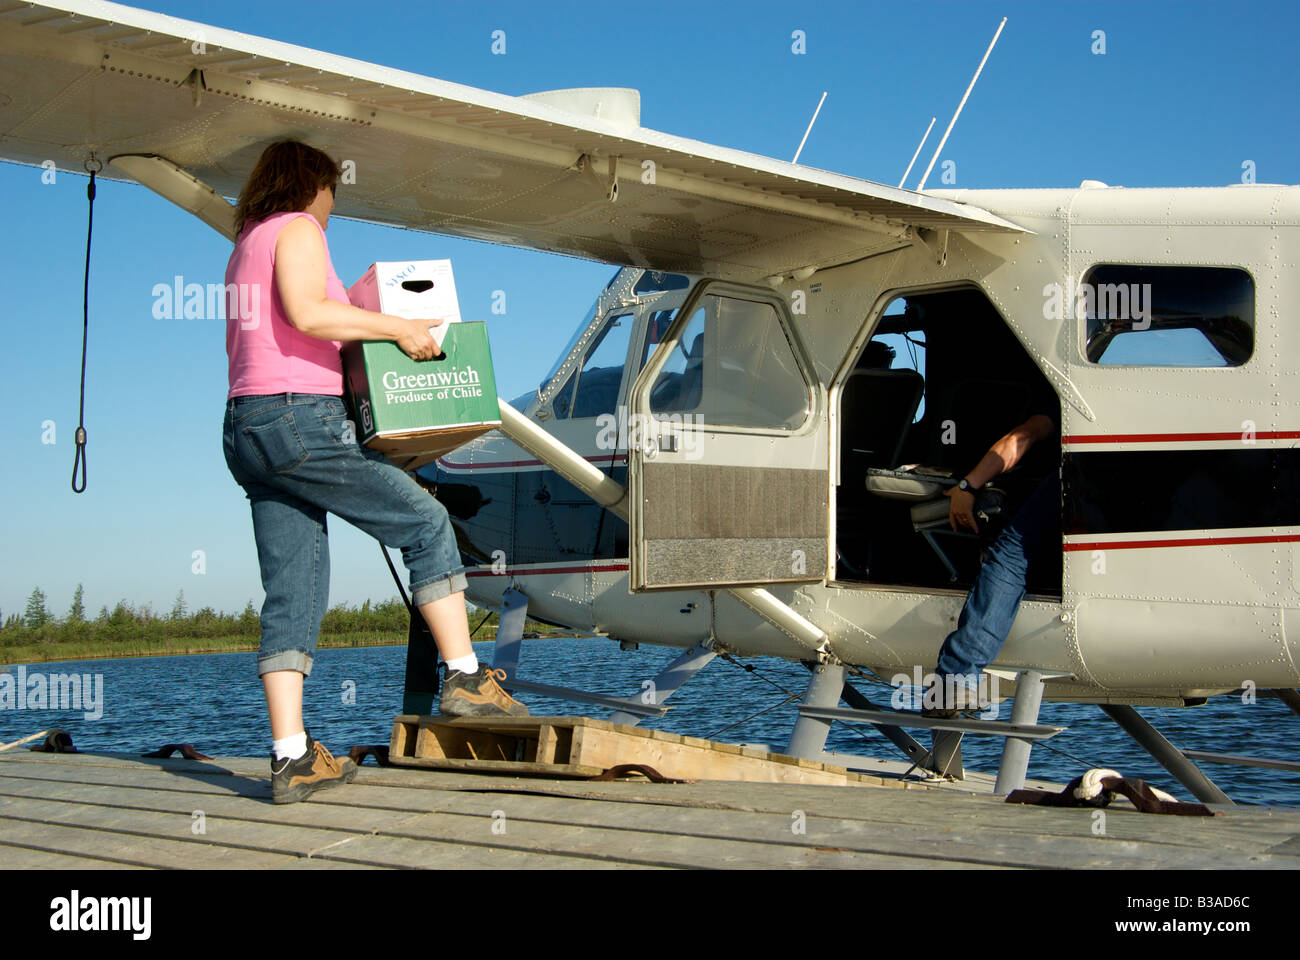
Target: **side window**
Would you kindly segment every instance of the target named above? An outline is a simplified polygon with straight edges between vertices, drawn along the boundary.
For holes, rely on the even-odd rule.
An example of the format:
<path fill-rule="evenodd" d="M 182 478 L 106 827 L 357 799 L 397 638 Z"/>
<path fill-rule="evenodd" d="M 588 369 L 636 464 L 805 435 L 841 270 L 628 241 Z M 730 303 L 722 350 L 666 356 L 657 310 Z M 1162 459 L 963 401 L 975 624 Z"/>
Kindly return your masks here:
<path fill-rule="evenodd" d="M 881 330 L 868 343 L 856 363 L 855 370 L 898 371 L 913 371 L 920 380 L 921 395 L 910 422 L 917 423 L 924 417 L 925 408 L 926 378 L 926 331 L 920 327 L 917 312 L 907 313 L 907 299 L 900 297 L 889 303 L 883 312 L 880 324 Z"/>
<path fill-rule="evenodd" d="M 614 413 L 617 406 L 619 389 L 627 359 L 633 320 L 633 314 L 620 314 L 609 318 L 585 354 L 581 368 L 557 394 L 553 406 L 557 417 L 592 418 L 604 413 Z"/>
<path fill-rule="evenodd" d="M 653 414 L 697 413 L 705 424 L 794 430 L 804 423 L 811 409 L 811 392 L 802 375 L 773 303 L 713 294 L 701 298 L 673 352 L 651 386 L 650 409 Z"/>
<path fill-rule="evenodd" d="M 1075 315 L 1084 314 L 1087 323 L 1086 354 L 1089 361 L 1103 365 L 1127 365 L 1209 367 L 1241 366 L 1253 353 L 1255 295 L 1253 279 L 1243 270 L 1233 268 L 1100 265 L 1087 272 L 1078 290 Z"/>

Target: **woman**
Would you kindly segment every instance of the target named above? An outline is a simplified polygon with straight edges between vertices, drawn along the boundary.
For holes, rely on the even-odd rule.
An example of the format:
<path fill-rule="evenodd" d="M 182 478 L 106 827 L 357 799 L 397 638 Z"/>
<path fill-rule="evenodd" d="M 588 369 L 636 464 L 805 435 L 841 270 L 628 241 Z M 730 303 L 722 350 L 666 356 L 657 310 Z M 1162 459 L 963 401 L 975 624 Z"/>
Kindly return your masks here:
<path fill-rule="evenodd" d="M 337 760 L 305 731 L 301 712 L 303 677 L 310 673 L 321 620 L 327 608 L 329 565 L 326 513 L 330 511 L 390 546 L 399 546 L 410 575 L 411 598 L 427 621 L 448 671 L 440 703 L 441 712 L 460 715 L 527 714 L 497 683 L 505 674 L 479 665 L 470 644 L 463 592 L 467 586 L 446 509 L 379 453 L 357 445 L 342 399 L 341 340 L 390 340 L 416 361 L 439 355 L 428 327 L 444 321 L 407 319 L 352 307 L 330 261 L 325 234 L 341 169 L 327 154 L 298 142 L 275 143 L 262 153 L 236 206 L 236 244 L 227 268 L 227 346 L 230 386 L 224 424 L 224 450 L 229 469 L 250 500 L 265 601 L 261 613 L 261 643 L 258 662 L 271 721 L 273 800 L 278 803 L 301 801 L 316 790 L 349 782 L 357 771 L 351 759 Z"/>

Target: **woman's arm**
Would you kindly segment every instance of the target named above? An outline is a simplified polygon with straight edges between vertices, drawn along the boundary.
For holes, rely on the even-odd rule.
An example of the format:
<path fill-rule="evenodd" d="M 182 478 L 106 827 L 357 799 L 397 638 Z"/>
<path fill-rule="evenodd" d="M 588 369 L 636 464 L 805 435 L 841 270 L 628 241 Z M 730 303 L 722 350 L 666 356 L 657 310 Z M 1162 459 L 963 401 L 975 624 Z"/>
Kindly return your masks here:
<path fill-rule="evenodd" d="M 275 283 L 290 323 L 298 330 L 310 336 L 327 340 L 392 340 L 409 356 L 416 360 L 432 359 L 440 352 L 427 327 L 442 324 L 442 319 L 410 319 L 369 311 L 331 299 L 326 294 L 326 251 L 319 230 L 302 218 L 295 218 L 278 232 L 275 249 Z"/>

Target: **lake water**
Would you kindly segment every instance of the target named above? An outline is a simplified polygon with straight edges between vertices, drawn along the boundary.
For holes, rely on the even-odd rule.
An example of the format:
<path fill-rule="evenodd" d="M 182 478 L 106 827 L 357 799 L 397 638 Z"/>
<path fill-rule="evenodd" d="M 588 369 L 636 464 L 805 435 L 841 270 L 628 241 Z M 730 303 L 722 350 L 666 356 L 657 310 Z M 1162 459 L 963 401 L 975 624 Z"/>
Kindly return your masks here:
<path fill-rule="evenodd" d="M 67 728 L 79 750 L 149 752 L 167 743 L 189 742 L 208 756 L 260 756 L 269 751 L 269 725 L 253 652 L 241 653 L 26 664 L 27 674 L 88 673 L 103 676 L 103 716 L 85 720 L 82 711 L 0 710 L 0 743 L 53 727 Z M 745 720 L 788 695 L 805 690 L 809 674 L 800 664 L 765 658 L 748 659 L 763 679 L 718 658 L 667 701 L 672 708 L 661 720 L 645 719 L 641 725 L 699 737 L 784 747 L 797 714 L 794 702 Z M 303 695 L 306 726 L 337 755 L 358 744 L 388 744 L 393 716 L 401 711 L 405 653 L 404 646 L 320 650 Z M 1221 697 L 1197 708 L 1139 708 L 1141 713 L 1179 748 L 1294 760 L 1300 719 L 1273 697 L 1245 706 L 1237 699 Z M 1063 783 L 1092 766 L 1104 766 L 1147 781 L 1183 800 L 1195 799 L 1095 706 L 1046 703 L 1039 722 L 1070 727 L 1049 744 L 1074 755 L 1082 763 L 1035 745 L 1028 776 Z M 520 679 L 624 697 L 633 695 L 680 651 L 646 646 L 630 652 L 603 638 L 523 641 Z M 1300 774 L 1257 768 L 1204 764 L 1202 770 L 1238 803 L 1300 805 Z M 903 756 L 869 726 L 834 724 L 826 749 L 896 759 Z M 967 737 L 962 746 L 966 769 L 995 772 L 1002 751 L 999 739 Z M 535 715 L 587 715 L 605 718 L 613 711 L 526 694 L 519 697 Z M 891 688 L 854 681 L 857 687 L 877 704 L 888 705 Z M 475 643 L 479 658 L 491 663 L 493 643 Z M 1009 718 L 1010 702 L 1002 703 L 1000 719 Z"/>

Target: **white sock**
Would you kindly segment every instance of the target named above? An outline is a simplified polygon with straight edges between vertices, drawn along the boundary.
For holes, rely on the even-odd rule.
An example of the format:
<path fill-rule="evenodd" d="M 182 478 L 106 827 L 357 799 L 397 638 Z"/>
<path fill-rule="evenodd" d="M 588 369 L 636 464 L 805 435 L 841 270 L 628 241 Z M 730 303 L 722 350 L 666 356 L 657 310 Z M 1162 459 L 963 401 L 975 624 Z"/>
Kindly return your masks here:
<path fill-rule="evenodd" d="M 304 731 L 288 737 L 273 740 L 273 752 L 277 760 L 301 758 L 307 751 L 307 735 Z"/>
<path fill-rule="evenodd" d="M 467 674 L 471 674 L 476 672 L 478 668 L 478 660 L 476 654 L 472 652 L 464 656 L 448 660 L 447 665 L 449 671 L 459 671 Z"/>

